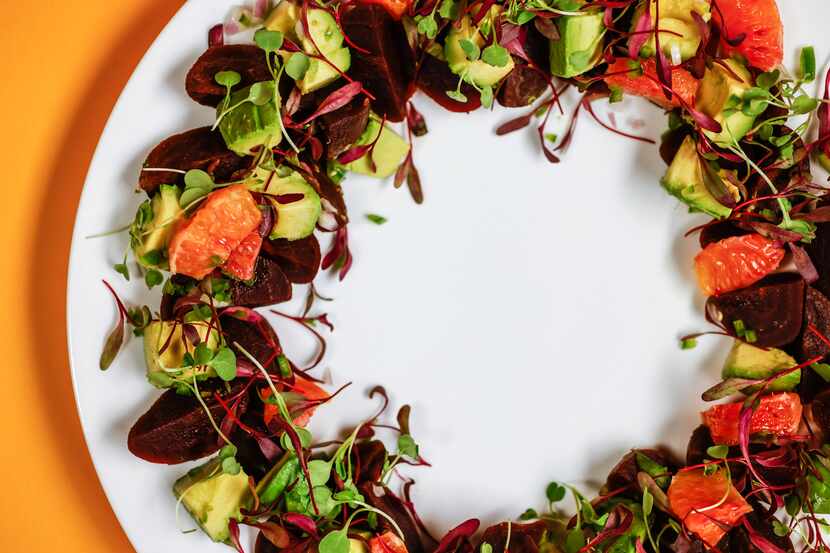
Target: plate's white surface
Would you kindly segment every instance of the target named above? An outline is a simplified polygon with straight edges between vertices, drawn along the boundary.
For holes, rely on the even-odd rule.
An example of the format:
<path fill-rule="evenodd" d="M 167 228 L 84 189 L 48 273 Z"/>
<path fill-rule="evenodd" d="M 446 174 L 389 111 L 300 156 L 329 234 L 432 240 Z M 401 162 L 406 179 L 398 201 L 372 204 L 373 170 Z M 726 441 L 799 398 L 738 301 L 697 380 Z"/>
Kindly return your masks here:
<path fill-rule="evenodd" d="M 726 343 L 705 339 L 695 351 L 679 351 L 677 336 L 703 327 L 701 304 L 689 271 L 696 242 L 681 236 L 695 221 L 657 183 L 664 168 L 655 147 L 612 135 L 583 115 L 572 146 L 559 167 L 545 163 L 531 130 L 497 139 L 493 127 L 521 111 L 453 115 L 441 112 L 428 98 L 418 98 L 431 132 L 415 146 L 427 201 L 415 207 L 405 190 L 396 190 L 388 183 L 350 176 L 345 183 L 355 264 L 345 283 L 320 275 L 317 287 L 337 301 L 317 306 L 329 311 L 336 326 L 325 363 L 335 384 L 354 383 L 336 402 L 319 410 L 312 427 L 318 439 L 328 438 L 376 409 L 364 393 L 376 383 L 388 387 L 395 407 L 405 402 L 413 404 L 413 432 L 432 468 L 416 470 L 415 501 L 428 524 L 439 532 L 472 515 L 491 523 L 542 503 L 545 484 L 552 479 L 577 483 L 601 477 L 628 447 L 665 443 L 682 452 L 701 406 L 696 396 L 716 377 Z M 126 282 L 110 268 L 123 257 L 127 236 L 93 239 L 83 237 L 125 225 L 142 197 L 132 193 L 140 164 L 149 149 L 168 135 L 209 122 L 213 112 L 190 101 L 183 90 L 184 74 L 205 46 L 207 28 L 224 18 L 231 0 L 189 1 L 156 40 L 126 87 L 101 138 L 80 203 L 70 264 L 68 298 L 69 346 L 77 401 L 89 449 L 106 493 L 129 538 L 140 553 L 223 551 L 199 533 L 182 534 L 176 524 L 171 483 L 188 468 L 155 466 L 136 459 L 126 449 L 126 435 L 132 423 L 159 394 L 146 383 L 139 340 L 133 340 L 107 373 L 99 372 L 96 358 L 116 314 L 101 279 L 112 281 L 125 300 L 157 306 L 158 293 L 149 296 L 142 282 Z M 830 19 L 830 6 L 823 0 L 782 0 L 789 53 L 806 44 L 815 44 L 821 66 L 830 52 L 830 38 L 818 23 Z M 660 111 L 633 100 L 613 110 L 622 129 L 648 120 L 638 133 L 657 138 L 666 123 Z M 296 329 L 274 320 L 287 348 L 302 361 L 312 343 Z M 380 228 L 364 220 L 367 212 L 384 214 L 390 221 Z M 188 518 L 181 517 L 182 530 L 193 526 Z M 301 301 L 306 288 L 295 288 Z"/>

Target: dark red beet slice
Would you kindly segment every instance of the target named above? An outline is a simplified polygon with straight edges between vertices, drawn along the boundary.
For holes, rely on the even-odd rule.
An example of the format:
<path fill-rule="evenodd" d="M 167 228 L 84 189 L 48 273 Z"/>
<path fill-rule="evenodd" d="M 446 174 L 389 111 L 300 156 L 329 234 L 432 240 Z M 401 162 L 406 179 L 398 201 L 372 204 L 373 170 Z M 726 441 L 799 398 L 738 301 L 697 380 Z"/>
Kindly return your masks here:
<path fill-rule="evenodd" d="M 215 75 L 222 71 L 233 70 L 240 74 L 241 82 L 233 88 L 238 89 L 254 83 L 273 79 L 266 62 L 265 52 L 255 45 L 223 45 L 209 48 L 198 59 L 188 72 L 185 83 L 187 93 L 193 100 L 203 105 L 215 107 L 225 98 L 226 89 L 215 82 Z"/>
<path fill-rule="evenodd" d="M 819 428 L 824 434 L 826 440 L 830 435 L 830 389 L 826 389 L 815 396 L 810 404 L 813 420 Z"/>
<path fill-rule="evenodd" d="M 342 226 L 349 222 L 347 208 L 341 187 L 330 178 L 325 170 L 320 167 L 318 163 L 309 162 L 308 165 L 312 173 L 303 175 L 314 187 L 323 200 L 329 203 L 332 208 L 336 211 L 335 215 L 338 225 Z"/>
<path fill-rule="evenodd" d="M 277 335 L 271 326 L 266 320 L 260 324 L 243 320 L 230 314 L 220 316 L 220 322 L 223 333 L 228 344 L 238 343 L 270 372 L 279 373 L 277 356 L 280 352 L 280 343 Z"/>
<path fill-rule="evenodd" d="M 414 73 L 415 61 L 402 23 L 393 19 L 382 6 L 374 4 L 363 4 L 354 2 L 342 5 L 340 16 L 344 32 L 354 44 L 369 53 L 353 51 L 352 62 L 348 74 L 363 85 L 375 98 L 372 102 L 372 107 L 375 112 L 393 122 L 402 121 L 406 115 L 406 104 L 414 89 Z"/>
<path fill-rule="evenodd" d="M 481 537 L 481 542 L 490 544 L 495 552 L 526 553 L 538 553 L 540 543 L 547 529 L 543 520 L 530 523 L 509 523 L 503 522 L 492 526 L 486 529 Z M 510 538 L 508 545 L 508 534 Z"/>
<path fill-rule="evenodd" d="M 762 551 L 753 544 L 746 529 L 741 525 L 731 530 L 723 540 L 718 545 L 718 551 L 728 551 L 732 553 L 758 553 Z M 776 535 L 771 523 L 766 519 L 758 516 L 754 513 L 750 513 L 747 517 L 747 521 L 757 533 L 782 551 L 786 552 L 790 552 L 794 551 L 791 539 L 786 536 L 780 536 Z"/>
<path fill-rule="evenodd" d="M 364 97 L 358 97 L 339 109 L 324 115 L 320 118 L 319 123 L 322 135 L 322 140 L 326 147 L 326 157 L 333 160 L 349 149 L 358 139 L 366 128 L 369 117 L 369 100 Z"/>
<path fill-rule="evenodd" d="M 610 472 L 606 481 L 606 487 L 609 492 L 620 490 L 626 488 L 630 489 L 634 496 L 641 496 L 642 494 L 637 484 L 637 473 L 644 469 L 638 465 L 637 458 L 637 453 L 644 455 L 659 464 L 668 467 L 673 465 L 667 454 L 657 449 L 641 449 L 628 452 L 617 464 Z"/>
<path fill-rule="evenodd" d="M 191 396 L 184 396 L 171 389 L 164 392 L 145 414 L 141 416 L 131 429 L 128 436 L 128 449 L 136 456 L 152 463 L 175 464 L 202 458 L 216 452 L 221 446 L 219 437 L 199 401 Z M 212 397 L 204 398 L 213 419 L 219 424 L 226 414 L 225 409 Z M 243 383 L 234 384 L 230 392 L 223 394 L 228 400 L 233 399 L 243 390 Z M 237 413 L 244 413 L 248 403 L 246 395 L 240 402 Z M 204 384 L 202 389 L 211 389 L 210 384 Z"/>
<path fill-rule="evenodd" d="M 194 169 L 201 169 L 212 175 L 215 181 L 220 183 L 234 180 L 241 175 L 247 173 L 254 159 L 248 156 L 242 157 L 229 150 L 218 131 L 211 131 L 210 127 L 202 127 L 169 137 L 154 148 L 147 157 L 143 167 L 150 168 L 176 169 L 183 171 Z M 178 173 L 161 171 L 142 171 L 139 177 L 139 187 L 151 196 L 161 184 L 182 184 L 184 175 Z"/>
<path fill-rule="evenodd" d="M 537 70 L 533 69 L 521 60 L 516 60 L 517 62 L 514 68 L 508 75 L 499 89 L 497 98 L 499 103 L 506 107 L 520 107 L 527 106 L 542 95 L 547 87 L 547 79 Z"/>
<path fill-rule="evenodd" d="M 706 305 L 707 312 L 713 320 L 721 322 L 727 331 L 734 334 L 734 321 L 742 321 L 745 328 L 754 331 L 757 339 L 753 344 L 760 347 L 783 347 L 796 340 L 801 332 L 803 320 L 805 289 L 805 281 L 796 273 L 782 273 L 768 276 L 750 287 L 709 298 Z"/>
<path fill-rule="evenodd" d="M 812 285 L 826 296 L 830 297 L 830 223 L 821 223 L 817 225 L 816 235 L 810 244 L 806 244 L 805 248 L 818 272 L 820 278 Z"/>
<path fill-rule="evenodd" d="M 266 257 L 260 256 L 257 261 L 254 279 L 251 285 L 238 281 L 231 281 L 231 294 L 234 305 L 249 307 L 258 307 L 276 304 L 290 300 L 292 296 L 292 285 L 277 263 Z"/>
<path fill-rule="evenodd" d="M 274 545 L 265 537 L 261 531 L 258 532 L 255 544 L 254 553 L 277 553 L 281 550 Z"/>
<path fill-rule="evenodd" d="M 413 518 L 402 501 L 389 491 L 374 484 L 367 482 L 360 486 L 359 489 L 366 499 L 367 503 L 389 515 L 396 523 L 401 530 L 408 553 L 425 553 L 424 541 Z M 388 522 L 379 520 L 386 530 L 394 530 Z"/>
<path fill-rule="evenodd" d="M 700 425 L 693 431 L 688 444 L 686 454 L 686 464 L 690 466 L 701 464 L 707 456 L 707 449 L 714 445 L 709 428 L 705 425 Z"/>
<path fill-rule="evenodd" d="M 314 234 L 301 240 L 289 241 L 284 239 L 274 240 L 264 240 L 262 250 L 263 254 L 279 264 L 289 281 L 299 284 L 310 283 L 315 277 L 319 270 L 321 261 L 321 252 L 319 243 Z"/>
<path fill-rule="evenodd" d="M 830 353 L 830 346 L 814 332 L 807 328 L 810 324 L 825 338 L 830 337 L 830 300 L 820 292 L 812 287 L 808 286 L 806 291 L 804 313 L 804 329 L 801 337 L 800 352 L 804 361 Z"/>
<path fill-rule="evenodd" d="M 727 238 L 748 234 L 748 232 L 738 227 L 734 223 L 727 221 L 718 221 L 705 226 L 701 231 L 698 238 L 702 249 L 711 244 Z"/>
<path fill-rule="evenodd" d="M 446 63 L 426 53 L 423 58 L 417 77 L 417 84 L 419 89 L 444 108 L 452 112 L 463 113 L 474 111 L 481 106 L 480 95 L 474 88 L 466 83 L 462 84 L 461 91 L 467 98 L 467 102 L 459 102 L 448 97 L 446 93 L 449 90 L 455 90 L 458 83 L 458 76 L 453 74 Z"/>

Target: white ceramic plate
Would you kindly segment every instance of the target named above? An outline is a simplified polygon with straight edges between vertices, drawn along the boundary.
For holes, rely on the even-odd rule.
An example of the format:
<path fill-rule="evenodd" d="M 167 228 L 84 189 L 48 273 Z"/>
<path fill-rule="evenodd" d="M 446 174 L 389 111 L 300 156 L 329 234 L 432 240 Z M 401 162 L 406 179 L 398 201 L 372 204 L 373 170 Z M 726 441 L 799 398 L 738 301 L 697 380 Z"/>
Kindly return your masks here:
<path fill-rule="evenodd" d="M 697 395 L 715 379 L 726 343 L 712 338 L 693 351 L 680 351 L 677 340 L 681 334 L 703 328 L 702 303 L 691 277 L 691 259 L 697 244 L 681 235 L 697 221 L 657 185 L 664 168 L 654 146 L 617 137 L 583 116 L 564 162 L 556 167 L 544 161 L 531 129 L 498 139 L 492 129 L 521 111 L 458 115 L 441 112 L 429 99 L 417 97 L 431 132 L 417 143 L 415 154 L 426 192 L 426 203 L 419 207 L 389 183 L 350 176 L 345 183 L 355 264 L 344 283 L 321 275 L 317 287 L 337 301 L 324 305 L 336 325 L 325 364 L 335 385 L 354 382 L 338 400 L 317 412 L 312 429 L 321 440 L 364 418 L 377 407 L 365 395 L 375 383 L 388 387 L 395 405 L 413 404 L 413 432 L 432 468 L 416 470 L 415 501 L 429 526 L 440 532 L 473 515 L 491 523 L 542 505 L 544 485 L 552 479 L 582 484 L 601 477 L 629 447 L 664 443 L 682 452 L 701 406 Z M 213 112 L 190 101 L 183 90 L 184 74 L 206 45 L 206 30 L 223 19 L 232 2 L 225 0 L 191 0 L 179 11 L 148 51 L 123 92 L 101 137 L 79 206 L 70 263 L 68 297 L 69 348 L 77 401 L 88 445 L 103 486 L 124 529 L 139 553 L 223 551 L 200 533 L 182 534 L 193 523 L 184 515 L 178 528 L 170 485 L 189 468 L 152 465 L 133 457 L 125 447 L 129 427 L 159 394 L 145 380 L 140 340 L 133 340 L 106 374 L 97 369 L 99 351 L 116 314 L 101 279 L 109 279 L 127 302 L 158 305 L 158 292 L 149 295 L 142 282 L 125 282 L 111 267 L 123 257 L 128 237 L 84 238 L 128 223 L 142 197 L 133 193 L 140 165 L 148 150 L 168 135 L 211 122 Z M 824 0 L 782 0 L 789 58 L 794 63 L 797 46 L 815 44 L 821 65 L 830 51 L 830 37 L 817 22 L 830 20 L 830 7 Z M 636 132 L 657 139 L 666 122 L 660 111 L 633 99 L 613 109 L 622 129 L 646 124 Z M 299 359 L 308 358 L 312 345 L 307 336 L 275 319 L 284 344 Z M 365 220 L 365 213 L 380 213 L 390 220 L 380 228 Z M 297 312 L 296 302 L 282 309 Z"/>

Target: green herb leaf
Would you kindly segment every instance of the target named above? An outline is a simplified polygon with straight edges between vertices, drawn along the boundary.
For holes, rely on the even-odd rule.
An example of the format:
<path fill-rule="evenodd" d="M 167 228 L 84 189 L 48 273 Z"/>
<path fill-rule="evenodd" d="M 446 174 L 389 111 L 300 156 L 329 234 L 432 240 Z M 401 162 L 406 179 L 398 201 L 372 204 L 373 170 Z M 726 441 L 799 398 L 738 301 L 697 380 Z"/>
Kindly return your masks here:
<path fill-rule="evenodd" d="M 684 350 L 694 349 L 698 345 L 697 339 L 693 338 L 687 338 L 681 340 L 680 345 L 681 349 Z"/>
<path fill-rule="evenodd" d="M 123 345 L 124 339 L 124 322 L 120 314 L 118 320 L 113 328 L 110 332 L 107 338 L 99 360 L 99 369 L 104 370 L 109 368 Z"/>
<path fill-rule="evenodd" d="M 308 462 L 308 467 L 309 475 L 313 486 L 322 486 L 326 484 L 330 477 L 332 466 L 332 462 L 329 462 L 319 459 Z"/>
<path fill-rule="evenodd" d="M 164 282 L 164 278 L 161 272 L 155 269 L 149 269 L 145 274 L 145 282 L 148 288 L 151 289 L 156 286 L 161 284 Z"/>
<path fill-rule="evenodd" d="M 458 3 L 454 0 L 442 0 L 441 4 L 438 10 L 440 16 L 445 19 L 453 20 L 457 19 L 458 15 Z"/>
<path fill-rule="evenodd" d="M 488 86 L 483 86 L 480 92 L 480 98 L 482 105 L 486 108 L 491 108 L 493 104 L 493 90 L 491 86 L 487 85 Z"/>
<path fill-rule="evenodd" d="M 121 274 L 125 278 L 128 282 L 130 279 L 129 269 L 127 265 L 127 257 L 125 253 L 123 261 L 114 265 L 113 267 L 117 273 Z"/>
<path fill-rule="evenodd" d="M 493 44 L 486 47 L 482 53 L 482 60 L 490 65 L 498 67 L 506 67 L 510 59 L 509 53 L 506 48 L 498 44 Z"/>
<path fill-rule="evenodd" d="M 807 114 L 817 109 L 820 103 L 817 99 L 804 95 L 800 95 L 794 99 L 792 106 L 794 113 L 799 114 Z"/>
<path fill-rule="evenodd" d="M 318 545 L 318 553 L 349 553 L 350 545 L 346 530 L 336 530 L 325 535 Z"/>
<path fill-rule="evenodd" d="M 567 490 L 565 487 L 555 482 L 548 483 L 546 490 L 546 496 L 549 502 L 556 503 L 560 501 L 565 497 Z"/>
<path fill-rule="evenodd" d="M 539 518 L 538 512 L 534 509 L 528 507 L 518 518 L 523 521 L 533 520 Z"/>
<path fill-rule="evenodd" d="M 366 214 L 366 218 L 371 222 L 377 225 L 381 225 L 386 223 L 388 219 L 380 215 L 369 213 L 370 214 Z"/>
<path fill-rule="evenodd" d="M 275 85 L 274 81 L 255 82 L 249 89 L 248 100 L 255 105 L 262 106 L 273 100 L 275 92 Z"/>
<path fill-rule="evenodd" d="M 449 90 L 445 92 L 448 97 L 455 101 L 465 103 L 467 102 L 467 98 L 462 92 L 455 90 Z"/>
<path fill-rule="evenodd" d="M 229 347 L 221 347 L 213 358 L 209 362 L 209 366 L 211 366 L 222 380 L 227 381 L 231 381 L 236 377 L 237 371 L 237 362 L 235 353 Z"/>
<path fill-rule="evenodd" d="M 707 448 L 707 454 L 710 458 L 715 459 L 722 460 L 727 458 L 729 450 L 728 446 L 724 445 L 715 445 Z"/>
<path fill-rule="evenodd" d="M 481 53 L 480 49 L 478 45 L 472 41 L 468 39 L 462 39 L 458 42 L 460 46 L 466 55 L 467 59 L 471 61 L 475 61 L 479 59 Z"/>
<path fill-rule="evenodd" d="M 521 26 L 529 22 L 535 18 L 536 14 L 532 11 L 522 10 L 517 17 L 517 24 Z"/>
<path fill-rule="evenodd" d="M 238 72 L 230 70 L 232 71 L 221 71 L 215 74 L 214 79 L 216 83 L 229 89 L 241 82 L 241 76 Z"/>
<path fill-rule="evenodd" d="M 653 507 L 654 498 L 647 488 L 643 492 L 642 508 L 644 516 L 647 517 L 651 514 Z"/>
<path fill-rule="evenodd" d="M 815 51 L 812 46 L 802 48 L 800 56 L 800 65 L 801 79 L 805 82 L 812 82 L 816 76 L 816 60 Z"/>
<path fill-rule="evenodd" d="M 421 17 L 418 20 L 417 25 L 417 29 L 419 33 L 425 35 L 428 39 L 433 39 L 436 37 L 438 30 L 437 22 L 435 21 L 434 17 L 431 13 L 430 15 Z"/>
<path fill-rule="evenodd" d="M 198 169 L 191 169 L 185 173 L 184 179 L 185 187 L 188 188 L 213 188 L 215 184 L 211 176 L 205 171 Z"/>
<path fill-rule="evenodd" d="M 239 474 L 241 470 L 241 466 L 234 457 L 227 457 L 222 460 L 221 464 L 222 470 L 225 474 L 234 475 Z"/>
<path fill-rule="evenodd" d="M 235 457 L 237 450 L 236 446 L 232 444 L 227 444 L 221 448 L 218 455 L 220 459 L 224 459 L 230 457 Z"/>
<path fill-rule="evenodd" d="M 254 35 L 254 41 L 259 47 L 267 52 L 276 52 L 282 47 L 284 38 L 282 32 L 269 30 L 263 28 L 256 31 Z"/>
<path fill-rule="evenodd" d="M 492 545 L 487 542 L 483 542 L 480 546 L 480 553 L 493 553 L 493 549 Z"/>
<path fill-rule="evenodd" d="M 774 70 L 772 71 L 763 73 L 759 75 L 756 79 L 756 85 L 761 88 L 768 90 L 778 82 L 780 78 L 780 70 Z"/>
<path fill-rule="evenodd" d="M 410 434 L 402 434 L 398 439 L 398 444 L 397 444 L 399 453 L 413 459 L 419 459 L 419 447 Z"/>
<path fill-rule="evenodd" d="M 193 355 L 194 360 L 196 365 L 207 365 L 211 361 L 213 357 L 213 353 L 206 343 L 203 342 L 198 344 L 194 350 Z"/>
<path fill-rule="evenodd" d="M 285 65 L 285 72 L 296 81 L 301 80 L 305 75 L 310 65 L 310 61 L 307 55 L 302 52 L 294 52 L 288 59 Z"/>

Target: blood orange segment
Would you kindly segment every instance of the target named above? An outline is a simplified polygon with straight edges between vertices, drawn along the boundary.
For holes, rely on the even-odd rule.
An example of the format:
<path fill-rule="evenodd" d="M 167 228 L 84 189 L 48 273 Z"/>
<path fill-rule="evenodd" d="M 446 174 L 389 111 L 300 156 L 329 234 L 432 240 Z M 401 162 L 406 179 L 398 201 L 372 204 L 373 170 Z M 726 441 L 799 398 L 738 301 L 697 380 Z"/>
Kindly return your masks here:
<path fill-rule="evenodd" d="M 324 400 L 329 398 L 329 394 L 315 383 L 310 380 L 296 376 L 292 392 L 298 394 L 308 401 Z M 295 416 L 293 423 L 298 426 L 303 427 L 307 425 L 314 413 L 316 407 L 310 407 Z M 263 417 L 266 426 L 274 417 L 279 416 L 279 410 L 277 405 L 265 403 Z M 269 398 L 272 394 L 270 389 L 266 389 L 261 395 L 265 398 Z"/>
<path fill-rule="evenodd" d="M 645 98 L 665 108 L 679 107 L 681 104 L 677 96 L 689 105 L 693 105 L 699 82 L 687 70 L 680 68 L 672 69 L 672 88 L 675 94 L 671 100 L 667 99 L 658 81 L 655 60 L 650 58 L 641 62 L 642 68 L 642 73 L 636 69 L 632 69 L 628 59 L 618 58 L 614 63 L 610 64 L 607 71 L 608 75 L 605 80 L 609 87 L 615 87 L 621 89 L 624 93 Z"/>
<path fill-rule="evenodd" d="M 785 250 L 779 243 L 756 234 L 743 235 L 745 236 L 732 237 L 710 244 L 695 257 L 695 270 L 700 288 L 705 295 L 714 296 L 750 286 L 776 269 L 785 255 Z"/>
<path fill-rule="evenodd" d="M 719 470 L 707 476 L 702 469 L 680 471 L 674 476 L 668 491 L 669 507 L 681 521 L 688 532 L 697 535 L 708 547 L 715 547 L 729 529 L 739 523 L 744 516 L 752 511 L 751 507 L 727 478 L 725 470 Z"/>
<path fill-rule="evenodd" d="M 407 547 L 397 534 L 391 531 L 387 531 L 382 534 L 374 537 L 369 540 L 369 547 L 370 553 L 407 553 Z"/>
<path fill-rule="evenodd" d="M 169 244 L 169 259 L 171 272 L 185 275 L 200 279 L 227 261 L 231 254 L 249 234 L 258 228 L 261 218 L 261 214 L 250 192 L 243 185 L 233 185 L 212 193 L 191 217 L 185 220 L 177 227 Z"/>
<path fill-rule="evenodd" d="M 254 270 L 256 265 L 256 261 L 262 244 L 262 237 L 257 229 L 244 238 L 237 248 L 232 251 L 228 259 L 221 267 L 225 273 L 239 280 L 248 281 L 254 277 Z"/>
<path fill-rule="evenodd" d="M 777 67 L 783 60 L 783 26 L 776 0 L 717 0 L 714 11 L 715 21 L 722 27 L 724 35 L 733 41 L 741 40 L 736 46 L 732 46 L 724 39 L 722 44 L 726 53 L 731 54 L 737 53 L 746 58 L 748 64 L 764 71 L 769 71 Z"/>
<path fill-rule="evenodd" d="M 377 4 L 381 6 L 396 20 L 400 20 L 403 15 L 409 10 L 411 4 L 410 0 L 361 0 L 361 3 L 368 4 Z"/>
<path fill-rule="evenodd" d="M 760 399 L 760 403 L 753 413 L 750 421 L 749 430 L 750 435 L 762 434 L 767 436 L 780 437 L 794 436 L 798 433 L 802 415 L 802 405 L 798 394 L 788 392 L 765 396 Z M 702 413 L 703 422 L 709 429 L 714 443 L 726 445 L 738 445 L 740 440 L 739 431 L 739 421 L 743 402 L 717 405 Z"/>

